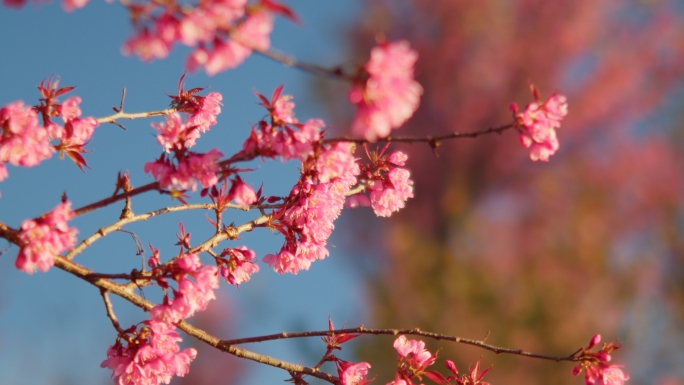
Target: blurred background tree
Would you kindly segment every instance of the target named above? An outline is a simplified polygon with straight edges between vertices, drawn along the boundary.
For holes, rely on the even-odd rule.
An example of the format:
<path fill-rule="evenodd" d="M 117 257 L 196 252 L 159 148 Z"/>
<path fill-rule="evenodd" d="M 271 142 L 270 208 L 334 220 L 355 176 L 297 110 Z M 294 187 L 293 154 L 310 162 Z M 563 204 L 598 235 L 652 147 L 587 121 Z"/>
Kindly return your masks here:
<path fill-rule="evenodd" d="M 370 318 L 366 324 L 375 327 L 414 327 L 471 338 L 485 338 L 492 344 L 554 354 L 567 354 L 586 344 L 594 333 L 602 333 L 605 342 L 617 337 L 626 345 L 613 360 L 627 365 L 631 384 L 684 384 L 684 191 L 682 111 L 684 56 L 684 10 L 680 1 L 584 0 L 568 1 L 524 0 L 507 1 L 444 0 L 416 1 L 365 1 L 362 18 L 349 34 L 352 48 L 361 63 L 378 35 L 392 41 L 406 38 L 420 53 L 416 75 L 425 90 L 420 109 L 399 134 L 423 135 L 473 131 L 510 122 L 509 102 L 524 106 L 532 100 L 528 85 L 533 82 L 544 99 L 556 90 L 568 95 L 570 112 L 559 131 L 561 150 L 547 163 L 532 163 L 514 133 L 445 143 L 434 152 L 426 146 L 395 146 L 408 153 L 416 192 L 406 209 L 379 226 L 369 211 L 358 210 L 344 223 L 356 233 L 346 242 L 358 257 L 352 261 L 365 266 Z M 484 365 L 495 365 L 487 380 L 494 384 L 579 384 L 584 380 L 570 376 L 571 366 L 513 357 L 498 357 L 470 347 L 442 344 L 441 358 L 453 358 L 461 369 L 482 356 Z M 393 377 L 395 351 L 375 339 L 364 339 L 359 358 L 371 362 L 381 382 Z M 330 109 L 344 128 L 349 120 L 339 89 L 329 86 L 318 89 L 330 96 Z M 382 252 L 372 245 L 383 239 Z M 383 254 L 383 259 L 369 258 L 373 254 Z"/>

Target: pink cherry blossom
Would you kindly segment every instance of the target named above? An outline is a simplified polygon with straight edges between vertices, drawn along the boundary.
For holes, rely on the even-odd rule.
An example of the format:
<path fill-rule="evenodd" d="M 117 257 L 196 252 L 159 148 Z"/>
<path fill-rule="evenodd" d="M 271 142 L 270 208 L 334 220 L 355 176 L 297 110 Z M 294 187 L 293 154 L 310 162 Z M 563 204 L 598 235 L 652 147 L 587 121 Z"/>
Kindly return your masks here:
<path fill-rule="evenodd" d="M 223 254 L 231 255 L 226 267 L 221 268 L 220 272 L 227 282 L 236 286 L 241 284 L 250 280 L 251 275 L 259 271 L 259 266 L 253 262 L 256 258 L 256 254 L 251 250 L 244 246 L 240 246 L 240 247 L 224 250 Z"/>
<path fill-rule="evenodd" d="M 205 154 L 190 153 L 179 160 L 178 166 L 173 165 L 168 159 L 161 158 L 153 162 L 146 163 L 144 167 L 144 171 L 151 174 L 159 183 L 161 188 L 168 189 L 189 189 L 195 192 L 198 182 L 205 188 L 211 187 L 218 182 L 218 177 L 216 173 L 219 171 L 218 162 L 223 155 L 220 151 L 213 149 Z"/>
<path fill-rule="evenodd" d="M 397 166 L 404 166 L 406 161 L 409 157 L 404 153 L 400 151 L 395 151 L 389 156 L 387 160 L 391 163 Z"/>
<path fill-rule="evenodd" d="M 36 112 L 30 107 L 24 105 L 23 101 L 18 101 L 9 104 L 0 109 L 0 162 L 8 162 L 14 165 L 19 165 L 27 167 L 31 167 L 38 164 L 42 161 L 51 157 L 53 150 L 50 144 L 50 139 L 47 130 L 39 125 Z"/>
<path fill-rule="evenodd" d="M 354 148 L 353 144 L 345 142 L 337 142 L 322 152 L 319 156 L 316 164 L 316 168 L 318 172 L 318 178 L 321 183 L 327 183 L 335 179 L 346 179 L 348 185 L 352 185 L 356 183 L 356 179 L 354 176 L 360 173 L 359 165 L 356 162 L 352 154 Z"/>
<path fill-rule="evenodd" d="M 606 365 L 601 372 L 601 376 L 597 382 L 597 385 L 623 385 L 629 378 L 629 376 L 623 372 L 621 365 Z"/>
<path fill-rule="evenodd" d="M 203 266 L 196 254 L 188 254 L 177 261 L 169 269 L 176 267 L 177 271 L 174 277 L 177 283 L 177 289 L 172 290 L 173 297 L 165 297 L 164 302 L 156 306 L 150 310 L 151 319 L 171 323 L 175 323 L 180 319 L 189 318 L 197 312 L 205 310 L 209 302 L 215 298 L 214 289 L 218 288 L 218 268 L 215 266 Z"/>
<path fill-rule="evenodd" d="M 285 209 L 279 223 L 287 229 L 288 239 L 280 253 L 267 255 L 263 260 L 279 273 L 290 273 L 295 274 L 302 270 L 307 270 L 313 261 L 323 259 L 329 255 L 326 245 L 334 227 L 334 222 L 339 216 L 344 204 L 346 195 L 352 185 L 356 183 L 356 176 L 360 171 L 351 153 L 353 147 L 346 143 L 337 143 L 324 149 L 321 154 L 328 154 L 322 162 L 317 161 L 318 183 L 306 177 L 295 186 L 287 199 L 293 203 Z"/>
<path fill-rule="evenodd" d="M 188 126 L 195 126 L 202 132 L 208 131 L 210 126 L 217 124 L 217 116 L 221 113 L 222 99 L 222 95 L 217 92 L 212 92 L 200 99 L 201 101 L 198 109 L 188 117 L 187 122 Z"/>
<path fill-rule="evenodd" d="M 178 30 L 181 42 L 185 45 L 189 46 L 193 46 L 199 42 L 210 42 L 214 37 L 216 26 L 210 13 L 201 8 L 196 8 L 181 20 Z"/>
<path fill-rule="evenodd" d="M 559 142 L 557 136 L 556 129 L 560 127 L 560 122 L 568 113 L 566 96 L 559 94 L 552 94 L 546 102 L 540 104 L 538 101 L 532 103 L 527 106 L 524 111 L 519 112 L 515 104 L 511 105 L 511 109 L 516 117 L 519 131 L 519 138 L 523 147 L 531 149 L 530 156 L 531 160 L 536 161 L 547 161 L 559 148 Z"/>
<path fill-rule="evenodd" d="M 368 369 L 371 367 L 369 363 L 363 362 L 356 364 L 354 364 L 344 361 L 339 360 L 337 364 L 338 375 L 340 380 L 340 385 L 364 385 L 370 383 L 372 381 L 367 381 L 366 378 L 368 374 Z"/>
<path fill-rule="evenodd" d="M 153 320 L 147 321 L 147 326 L 137 334 L 136 343 L 128 343 L 124 346 L 123 339 L 119 339 L 107 352 L 107 359 L 102 362 L 100 366 L 112 369 L 112 377 L 116 385 L 157 385 L 161 383 L 169 384 L 173 376 L 183 376 L 189 372 L 189 364 L 196 358 L 197 352 L 194 348 L 188 348 L 181 351 L 177 343 L 181 340 L 173 325 L 162 321 Z"/>
<path fill-rule="evenodd" d="M 164 123 L 151 123 L 152 127 L 159 131 L 157 138 L 158 143 L 164 148 L 167 153 L 174 149 L 179 150 L 183 148 L 189 148 L 195 145 L 196 140 L 200 135 L 200 131 L 194 127 L 184 124 L 179 113 L 173 113 L 166 116 Z"/>
<path fill-rule="evenodd" d="M 596 334 L 592 338 L 587 346 L 577 354 L 584 359 L 581 363 L 572 368 L 573 375 L 578 376 L 584 369 L 585 373 L 585 385 L 623 385 L 629 378 L 628 374 L 624 373 L 622 365 L 608 365 L 612 358 L 610 354 L 613 351 L 620 348 L 621 344 L 614 342 L 604 343 L 599 351 L 593 353 L 592 349 L 600 343 L 601 339 L 600 334 Z"/>
<path fill-rule="evenodd" d="M 62 2 L 62 6 L 65 12 L 72 12 L 77 9 L 83 8 L 88 2 L 88 0 L 63 0 Z"/>
<path fill-rule="evenodd" d="M 15 263 L 18 269 L 31 274 L 37 269 L 46 272 L 54 263 L 54 257 L 75 245 L 77 230 L 69 227 L 66 222 L 74 216 L 71 210 L 71 203 L 59 203 L 52 211 L 37 219 L 23 221 L 18 238 L 21 244 L 19 254 Z"/>
<path fill-rule="evenodd" d="M 89 141 L 92 136 L 94 130 L 99 124 L 96 118 L 92 117 L 80 118 L 82 112 L 79 106 L 81 99 L 80 97 L 69 97 L 62 105 L 62 117 L 65 124 L 63 130 L 55 129 L 54 124 L 51 130 L 54 138 L 59 139 L 72 145 L 82 145 Z"/>
<path fill-rule="evenodd" d="M 176 263 L 178 267 L 187 272 L 194 272 L 202 267 L 199 257 L 195 254 L 190 254 L 178 259 Z"/>
<path fill-rule="evenodd" d="M 270 49 L 270 40 L 269 36 L 273 29 L 273 19 L 269 12 L 259 11 L 246 16 L 248 17 L 243 22 L 238 25 L 237 30 L 234 37 L 241 43 L 252 49 L 263 51 Z"/>
<path fill-rule="evenodd" d="M 297 274 L 300 269 L 307 270 L 311 263 L 305 260 L 301 261 L 295 258 L 295 254 L 289 250 L 284 248 L 277 254 L 268 254 L 263 258 L 263 262 L 267 264 L 274 269 L 277 273 L 282 274 L 286 273 Z"/>
<path fill-rule="evenodd" d="M 243 151 L 250 153 L 257 153 L 261 156 L 274 158 L 279 155 L 283 161 L 294 159 L 298 159 L 303 161 L 313 154 L 313 144 L 321 139 L 321 129 L 326 125 L 321 119 L 311 119 L 302 125 L 298 125 L 299 131 L 288 129 L 284 131 L 272 126 L 264 124 L 258 126 L 253 129 L 250 136 L 243 145 Z"/>
<path fill-rule="evenodd" d="M 124 44 L 121 50 L 124 55 L 129 56 L 134 53 L 140 57 L 143 61 L 150 61 L 156 58 L 161 59 L 168 57 L 170 47 L 168 43 L 163 39 L 155 34 L 151 34 L 148 29 L 143 29 L 138 35 L 131 38 Z"/>
<path fill-rule="evenodd" d="M 248 185 L 240 178 L 236 177 L 232 184 L 231 188 L 228 194 L 229 199 L 233 200 L 236 204 L 244 206 L 254 204 L 257 200 L 256 194 L 252 188 Z"/>
<path fill-rule="evenodd" d="M 295 103 L 291 101 L 294 97 L 291 95 L 281 95 L 273 104 L 273 116 L 278 123 L 285 124 L 293 124 L 298 122 L 293 112 L 295 105 Z"/>
<path fill-rule="evenodd" d="M 364 83 L 355 85 L 352 89 L 349 96 L 350 101 L 358 107 L 356 115 L 352 124 L 352 133 L 374 143 L 378 138 L 383 138 L 389 135 L 391 130 L 400 127 L 407 119 L 411 117 L 418 107 L 420 97 L 423 91 L 421 86 L 414 80 L 413 67 L 419 55 L 411 49 L 407 41 L 400 41 L 392 43 L 386 43 L 372 49 L 370 61 L 364 67 L 370 78 Z"/>
<path fill-rule="evenodd" d="M 387 174 L 387 180 L 391 183 L 391 187 L 381 180 L 374 180 L 370 186 L 370 201 L 376 215 L 387 217 L 405 207 L 406 200 L 413 197 L 413 181 L 410 180 L 410 172 L 402 168 L 395 168 Z"/>
<path fill-rule="evenodd" d="M 413 340 L 408 340 L 405 336 L 401 335 L 395 341 L 393 345 L 402 360 L 403 359 L 411 370 L 407 373 L 411 376 L 423 372 L 426 368 L 434 363 L 437 357 L 425 349 L 425 344 L 423 341 Z"/>
<path fill-rule="evenodd" d="M 202 47 L 198 47 L 191 55 L 188 59 L 187 66 L 190 71 L 194 71 L 199 66 L 204 66 L 207 75 L 212 76 L 220 72 L 237 67 L 251 54 L 251 50 L 243 45 L 233 40 L 223 41 L 216 38 L 214 42 L 213 50 L 210 51 Z"/>
<path fill-rule="evenodd" d="M 346 201 L 345 206 L 348 208 L 355 208 L 360 206 L 362 207 L 366 207 L 371 205 L 371 201 L 370 201 L 369 197 L 363 194 L 356 194 L 349 196 Z"/>

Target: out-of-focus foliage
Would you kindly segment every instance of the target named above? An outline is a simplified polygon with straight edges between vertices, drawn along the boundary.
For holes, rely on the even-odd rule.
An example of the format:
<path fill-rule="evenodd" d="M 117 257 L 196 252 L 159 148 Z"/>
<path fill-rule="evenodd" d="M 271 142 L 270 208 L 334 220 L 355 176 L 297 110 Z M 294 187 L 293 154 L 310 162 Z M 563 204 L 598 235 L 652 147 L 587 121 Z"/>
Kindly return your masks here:
<path fill-rule="evenodd" d="M 592 334 L 601 333 L 606 341 L 617 337 L 626 345 L 613 359 L 627 365 L 631 384 L 672 384 L 684 381 L 684 169 L 682 116 L 684 63 L 684 9 L 678 1 L 590 0 L 562 1 L 533 0 L 497 1 L 454 0 L 406 1 L 367 1 L 363 19 L 350 36 L 360 59 L 381 32 L 389 40 L 408 39 L 420 55 L 416 75 L 425 90 L 418 112 L 398 133 L 420 135 L 477 130 L 510 122 L 509 102 L 530 103 L 529 83 L 535 83 L 543 98 L 557 90 L 569 96 L 569 114 L 558 132 L 562 149 L 547 163 L 532 163 L 514 133 L 446 143 L 437 149 L 438 160 L 426 145 L 401 147 L 410 155 L 407 165 L 416 181 L 415 198 L 409 201 L 406 209 L 375 230 L 376 221 L 351 220 L 364 250 L 381 236 L 385 246 L 385 259 L 374 264 L 368 273 L 372 319 L 366 325 L 376 327 L 414 327 L 471 338 L 487 338 L 490 343 L 551 354 L 567 354 L 586 344 Z M 495 364 L 488 378 L 492 384 L 582 384 L 584 379 L 571 376 L 571 365 L 495 355 L 469 347 L 442 344 L 441 358 L 454 358 L 460 368 L 482 356 L 482 365 Z M 361 348 L 361 358 L 370 362 L 381 383 L 392 379 L 393 350 L 374 340 Z"/>

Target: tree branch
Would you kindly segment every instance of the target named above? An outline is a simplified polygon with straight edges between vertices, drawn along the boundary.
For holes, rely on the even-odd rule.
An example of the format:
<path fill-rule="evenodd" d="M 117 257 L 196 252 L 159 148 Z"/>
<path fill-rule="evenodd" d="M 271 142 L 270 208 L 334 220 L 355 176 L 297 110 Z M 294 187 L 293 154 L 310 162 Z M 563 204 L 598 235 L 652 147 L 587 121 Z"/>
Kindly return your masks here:
<path fill-rule="evenodd" d="M 263 355 L 225 343 L 224 341 L 184 321 L 180 321 L 177 326 L 181 330 L 187 334 L 220 350 L 238 357 L 244 358 L 271 366 L 283 369 L 292 372 L 297 372 L 312 376 L 337 385 L 339 381 L 336 377 L 316 369 L 279 360 L 269 356 Z M 125 299 L 143 310 L 148 311 L 156 306 L 134 293 L 132 288 L 112 282 L 106 279 L 94 276 L 93 272 L 86 268 L 60 256 L 55 256 L 55 267 L 74 275 L 99 288 L 103 291 L 112 293 Z"/>
<path fill-rule="evenodd" d="M 320 336 L 329 336 L 335 334 L 362 334 L 385 335 L 415 335 L 429 338 L 437 340 L 444 340 L 471 345 L 500 354 L 509 354 L 555 361 L 582 361 L 583 357 L 577 355 L 582 349 L 571 354 L 560 356 L 555 356 L 539 354 L 525 351 L 521 349 L 512 349 L 499 347 L 488 344 L 482 341 L 423 331 L 417 328 L 411 329 L 371 329 L 360 326 L 355 328 L 332 330 L 316 331 L 298 332 L 290 333 L 286 332 L 270 335 L 227 340 L 221 342 L 230 345 L 237 345 L 247 343 L 262 342 L 282 339 L 311 337 Z"/>

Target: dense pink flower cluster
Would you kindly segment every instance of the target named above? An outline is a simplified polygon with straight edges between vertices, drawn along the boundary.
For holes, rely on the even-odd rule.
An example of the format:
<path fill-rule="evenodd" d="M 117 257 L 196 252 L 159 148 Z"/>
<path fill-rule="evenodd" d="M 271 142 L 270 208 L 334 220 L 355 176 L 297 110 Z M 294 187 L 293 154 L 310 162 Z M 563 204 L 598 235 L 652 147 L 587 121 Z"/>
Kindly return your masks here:
<path fill-rule="evenodd" d="M 281 95 L 284 86 L 279 86 L 273 93 L 270 101 L 264 96 L 258 93 L 256 95 L 261 101 L 260 105 L 267 109 L 271 118 L 270 123 L 263 120 L 255 127 L 253 127 L 250 135 L 243 145 L 243 152 L 250 154 L 256 154 L 264 158 L 274 158 L 278 156 L 284 161 L 295 159 L 303 161 L 313 155 L 314 145 L 322 139 L 321 132 L 326 123 L 319 119 L 310 119 L 303 124 L 299 123 L 293 112 L 295 106 L 292 95 Z"/>
<path fill-rule="evenodd" d="M 89 141 L 92 135 L 94 130 L 99 124 L 96 118 L 90 117 L 80 118 L 82 112 L 79 106 L 81 99 L 80 97 L 69 97 L 61 106 L 61 112 L 64 123 L 64 127 L 56 124 L 50 121 L 47 127 L 50 136 L 54 139 L 62 140 L 61 146 L 67 145 L 72 146 L 82 145 Z"/>
<path fill-rule="evenodd" d="M 25 106 L 23 101 L 17 101 L 0 108 L 0 182 L 8 177 L 8 171 L 4 163 L 10 163 L 16 166 L 32 167 L 51 157 L 56 148 L 60 153 L 68 155 L 81 168 L 86 164 L 85 159 L 80 154 L 84 152 L 83 146 L 91 138 L 94 128 L 100 125 L 96 118 L 90 117 L 80 118 L 82 113 L 79 105 L 82 100 L 78 97 L 70 97 L 63 104 L 59 104 L 58 97 L 71 91 L 75 87 L 68 87 L 58 88 L 58 80 L 53 82 L 51 78 L 46 85 L 44 80 L 38 87 L 42 95 L 39 106 L 33 107 Z M 54 123 L 51 119 L 61 116 L 65 126 Z M 49 143 L 54 139 L 60 141 L 55 147 Z M 43 124 L 39 124 L 38 115 L 42 116 Z"/>
<path fill-rule="evenodd" d="M 32 167 L 51 157 L 53 150 L 47 130 L 39 124 L 37 115 L 33 108 L 24 105 L 23 101 L 17 101 L 5 106 L 0 109 L 0 164 L 6 162 L 19 166 Z M 4 172 L 0 171 L 0 180 L 4 180 L 3 173 L 7 178 L 7 169 L 2 165 Z"/>
<path fill-rule="evenodd" d="M 361 172 L 352 154 L 353 145 L 349 143 L 336 143 L 323 149 L 315 163 L 315 174 L 309 175 L 304 171 L 300 182 L 292 189 L 279 221 L 282 231 L 286 237 L 286 243 L 278 254 L 269 254 L 264 257 L 264 262 L 268 263 L 276 272 L 297 274 L 300 270 L 308 270 L 312 262 L 318 259 L 324 259 L 329 253 L 326 247 L 328 238 L 334 228 L 334 224 L 344 205 L 346 194 L 356 182 L 356 176 Z M 314 162 L 313 156 L 309 161 Z"/>
<path fill-rule="evenodd" d="M 370 198 L 362 194 L 356 194 L 347 198 L 347 207 L 353 208 L 360 206 L 371 206 L 377 216 L 389 217 L 394 212 L 396 212 L 405 207 L 405 203 L 408 199 L 413 197 L 413 182 L 410 178 L 410 172 L 403 168 L 396 166 L 404 166 L 407 159 L 406 153 L 398 151 L 392 153 L 389 157 L 379 157 L 376 167 L 378 171 L 388 171 L 383 175 L 375 175 L 376 173 L 367 172 L 372 175 L 369 178 L 369 185 L 368 189 Z"/>
<path fill-rule="evenodd" d="M 178 161 L 176 164 L 170 159 L 163 154 L 155 161 L 146 163 L 144 167 L 144 171 L 153 175 L 154 179 L 159 182 L 160 188 L 167 189 L 178 189 L 196 191 L 198 182 L 205 188 L 212 187 L 218 182 L 218 178 L 217 174 L 220 169 L 217 163 L 223 155 L 220 151 L 213 149 L 205 154 L 186 152 L 182 156 L 174 158 Z"/>
<path fill-rule="evenodd" d="M 189 348 L 181 351 L 178 342 L 182 340 L 176 331 L 175 324 L 180 320 L 191 316 L 198 311 L 205 310 L 209 301 L 215 299 L 214 289 L 218 288 L 218 269 L 214 266 L 203 266 L 195 253 L 181 257 L 174 263 L 160 267 L 159 262 L 158 251 L 154 249 L 149 264 L 154 269 L 161 269 L 169 277 L 177 282 L 177 289 L 171 288 L 174 297 L 165 296 L 163 303 L 149 310 L 151 318 L 140 331 L 130 329 L 126 332 L 133 332 L 134 336 L 127 338 L 119 337 L 114 345 L 108 349 L 107 359 L 102 362 L 101 367 L 107 367 L 113 371 L 112 376 L 117 385 L 157 385 L 161 383 L 169 384 L 173 376 L 183 376 L 188 373 L 190 362 L 198 355 L 195 349 Z M 165 279 L 160 279 L 159 284 L 166 288 L 170 287 Z M 128 343 L 124 346 L 122 339 L 127 339 Z"/>
<path fill-rule="evenodd" d="M 270 48 L 270 34 L 273 28 L 273 19 L 269 12 L 263 11 L 257 11 L 246 16 L 234 29 L 231 33 L 231 39 L 224 40 L 213 38 L 213 48 L 208 48 L 208 44 L 201 44 L 192 52 L 187 61 L 187 67 L 191 72 L 202 65 L 207 74 L 211 76 L 223 71 L 237 67 L 251 54 L 253 49 L 262 51 Z M 199 23 L 206 22 L 199 19 Z"/>
<path fill-rule="evenodd" d="M 192 147 L 201 134 L 209 130 L 211 126 L 217 124 L 217 117 L 221 112 L 221 105 L 222 95 L 217 92 L 213 92 L 204 97 L 194 96 L 185 98 L 183 105 L 180 109 L 184 111 L 188 116 L 187 121 L 183 122 L 181 115 L 178 113 L 173 113 L 166 116 L 165 122 L 159 123 L 152 123 L 152 127 L 159 131 L 157 138 L 159 144 L 168 152 L 175 150 L 182 150 Z M 174 99 L 181 99 L 181 97 L 174 97 Z M 184 93 L 181 89 L 180 94 Z"/>
<path fill-rule="evenodd" d="M 76 242 L 77 230 L 68 226 L 67 221 L 73 217 L 73 213 L 70 202 L 58 204 L 52 211 L 36 219 L 26 220 L 22 222 L 18 237 L 21 247 L 15 264 L 18 269 L 31 274 L 37 269 L 46 272 L 54 263 L 55 256 L 72 247 Z"/>
<path fill-rule="evenodd" d="M 585 385 L 623 385 L 629 378 L 628 374 L 624 373 L 622 365 L 616 365 L 608 364 L 612 358 L 610 354 L 613 350 L 619 349 L 622 346 L 613 342 L 608 343 L 604 343 L 602 348 L 596 352 L 590 351 L 601 342 L 601 336 L 598 334 L 592 338 L 587 346 L 581 352 L 580 357 L 586 358 L 581 363 L 572 369 L 572 373 L 576 376 L 580 374 L 583 369 L 585 372 Z"/>
<path fill-rule="evenodd" d="M 296 124 L 294 128 L 290 126 L 286 126 L 280 130 L 277 126 L 272 126 L 262 121 L 257 127 L 253 127 L 250 136 L 243 145 L 243 151 L 250 153 L 255 153 L 263 157 L 268 157 L 273 158 L 280 155 L 282 161 L 294 159 L 298 159 L 303 161 L 313 154 L 313 144 L 321 140 L 321 130 L 325 125 L 323 121 L 319 119 L 311 119 L 303 124 Z"/>
<path fill-rule="evenodd" d="M 373 181 L 370 187 L 370 201 L 376 215 L 385 217 L 389 217 L 394 212 L 396 212 L 405 207 L 406 200 L 413 197 L 413 181 L 409 179 L 411 173 L 407 170 L 402 168 L 395 168 L 387 174 L 386 179 Z"/>
<path fill-rule="evenodd" d="M 519 112 L 516 104 L 512 104 L 510 108 L 514 114 L 516 119 L 519 132 L 519 138 L 523 147 L 531 149 L 530 156 L 531 160 L 536 161 L 547 161 L 559 148 L 559 142 L 557 136 L 556 129 L 560 127 L 561 120 L 567 115 L 568 109 L 567 100 L 565 96 L 561 94 L 553 94 L 543 103 L 539 103 L 537 91 L 533 87 L 533 92 L 537 100 L 526 107 L 524 111 Z"/>
<path fill-rule="evenodd" d="M 210 0 L 201 2 L 191 7 L 179 7 L 176 2 L 150 2 L 148 7 L 130 7 L 131 13 L 137 33 L 122 46 L 122 52 L 126 55 L 135 54 L 145 61 L 166 58 L 176 41 L 194 48 L 187 59 L 186 66 L 191 72 L 203 66 L 207 74 L 211 76 L 228 69 L 237 67 L 255 50 L 268 50 L 270 46 L 270 34 L 273 29 L 273 14 L 280 14 L 295 20 L 294 14 L 286 7 L 272 0 L 262 0 L 247 7 L 247 0 Z"/>
<path fill-rule="evenodd" d="M 182 340 L 175 330 L 174 325 L 161 321 L 152 320 L 146 321 L 146 325 L 141 329 L 133 340 L 124 345 L 121 339 L 117 339 L 116 343 L 107 350 L 107 359 L 102 362 L 100 366 L 111 369 L 114 383 L 118 385 L 157 385 L 161 383 L 169 384 L 173 376 L 183 376 L 189 372 L 189 364 L 196 358 L 197 352 L 194 348 L 188 348 L 181 351 L 178 342 Z"/>
<path fill-rule="evenodd" d="M 400 41 L 392 43 L 385 43 L 372 49 L 370 61 L 364 66 L 369 78 L 361 84 L 356 84 L 352 89 L 348 99 L 359 108 L 352 124 L 352 133 L 369 141 L 374 142 L 379 138 L 387 137 L 393 129 L 400 127 L 405 121 L 413 115 L 419 104 L 422 88 L 414 79 L 414 65 L 418 57 L 417 52 L 411 49 L 407 41 Z"/>
<path fill-rule="evenodd" d="M 252 261 L 256 260 L 256 254 L 251 250 L 244 246 L 241 246 L 236 248 L 230 248 L 226 249 L 221 253 L 221 257 L 230 256 L 230 258 L 225 261 L 225 266 L 221 267 L 220 273 L 225 279 L 229 283 L 237 286 L 250 280 L 251 275 L 259 271 L 259 266 Z"/>
<path fill-rule="evenodd" d="M 205 154 L 191 152 L 187 149 L 194 146 L 201 133 L 208 131 L 211 126 L 217 124 L 217 116 L 221 111 L 221 105 L 222 95 L 216 92 L 211 93 L 204 97 L 193 94 L 202 89 L 185 92 L 179 85 L 179 96 L 172 96 L 172 105 L 188 115 L 187 122 L 183 122 L 180 114 L 174 113 L 166 116 L 165 123 L 151 123 L 158 132 L 157 141 L 169 155 L 163 153 L 157 160 L 145 164 L 144 171 L 151 174 L 159 183 L 161 188 L 167 189 L 196 190 L 198 182 L 205 188 L 214 186 L 218 181 L 218 173 L 220 169 L 218 162 L 223 155 L 220 151 L 213 149 Z"/>
<path fill-rule="evenodd" d="M 181 319 L 191 317 L 195 312 L 205 310 L 209 301 L 215 299 L 214 289 L 218 288 L 218 270 L 216 266 L 203 266 L 196 254 L 189 254 L 177 260 L 177 261 L 165 270 L 172 271 L 174 280 L 178 283 L 177 289 L 173 289 L 173 298 L 166 297 L 163 304 L 157 306 L 150 310 L 150 314 L 152 319 L 174 323 Z M 189 278 L 194 278 L 194 281 Z"/>

